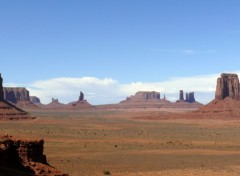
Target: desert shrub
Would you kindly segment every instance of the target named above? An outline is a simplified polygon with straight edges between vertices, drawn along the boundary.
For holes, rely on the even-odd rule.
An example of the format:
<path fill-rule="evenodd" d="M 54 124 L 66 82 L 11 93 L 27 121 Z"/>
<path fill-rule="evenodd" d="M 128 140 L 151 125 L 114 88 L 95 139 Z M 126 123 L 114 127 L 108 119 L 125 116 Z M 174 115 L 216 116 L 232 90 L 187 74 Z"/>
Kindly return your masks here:
<path fill-rule="evenodd" d="M 110 171 L 105 170 L 104 172 L 103 170 L 103 174 L 106 175 L 111 175 Z"/>

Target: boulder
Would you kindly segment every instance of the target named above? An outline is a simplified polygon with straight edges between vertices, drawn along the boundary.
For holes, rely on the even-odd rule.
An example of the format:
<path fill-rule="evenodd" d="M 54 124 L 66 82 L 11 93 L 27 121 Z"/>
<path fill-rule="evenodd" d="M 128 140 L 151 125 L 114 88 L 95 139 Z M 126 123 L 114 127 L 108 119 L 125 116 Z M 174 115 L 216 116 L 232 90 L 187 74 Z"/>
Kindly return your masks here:
<path fill-rule="evenodd" d="M 238 76 L 237 74 L 231 74 L 223 73 L 220 78 L 217 79 L 217 83 L 215 97 L 216 99 L 221 100 L 227 97 L 230 97 L 236 100 L 239 100 L 240 96 L 240 88 Z"/>

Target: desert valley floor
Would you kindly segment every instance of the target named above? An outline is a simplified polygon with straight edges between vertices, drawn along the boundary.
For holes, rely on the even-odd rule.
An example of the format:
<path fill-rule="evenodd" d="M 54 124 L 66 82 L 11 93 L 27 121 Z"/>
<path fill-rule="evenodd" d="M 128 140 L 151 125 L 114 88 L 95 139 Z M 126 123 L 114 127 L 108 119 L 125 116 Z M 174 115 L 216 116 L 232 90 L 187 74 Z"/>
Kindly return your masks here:
<path fill-rule="evenodd" d="M 115 176 L 128 176 L 179 175 L 199 175 L 203 176 L 222 175 L 240 175 L 240 119 L 194 119 L 194 116 L 190 119 L 165 119 L 166 115 L 177 112 L 183 114 L 190 109 L 178 109 L 139 109 L 105 110 L 83 110 L 79 111 L 61 110 L 28 110 L 37 118 L 33 120 L 13 121 L 1 121 L 0 126 L 0 133 L 7 134 L 17 137 L 34 139 L 35 138 L 43 138 L 45 141 L 45 152 L 49 163 L 63 172 L 73 176 L 81 176 L 104 175 L 104 171 L 108 171 Z"/>

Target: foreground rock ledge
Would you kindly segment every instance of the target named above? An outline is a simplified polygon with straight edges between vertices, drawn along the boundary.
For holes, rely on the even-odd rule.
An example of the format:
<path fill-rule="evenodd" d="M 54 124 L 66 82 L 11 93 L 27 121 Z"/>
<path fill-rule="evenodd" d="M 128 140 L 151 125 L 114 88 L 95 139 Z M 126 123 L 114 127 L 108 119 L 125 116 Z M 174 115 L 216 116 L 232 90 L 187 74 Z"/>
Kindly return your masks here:
<path fill-rule="evenodd" d="M 44 140 L 32 140 L 12 139 L 11 137 L 7 136 L 2 136 L 0 139 L 0 173 L 3 173 L 3 176 L 9 176 L 8 172 L 15 173 L 19 176 L 31 175 L 40 176 L 68 176 L 67 174 L 63 174 L 58 170 L 48 164 L 46 156 L 43 154 L 44 146 Z"/>

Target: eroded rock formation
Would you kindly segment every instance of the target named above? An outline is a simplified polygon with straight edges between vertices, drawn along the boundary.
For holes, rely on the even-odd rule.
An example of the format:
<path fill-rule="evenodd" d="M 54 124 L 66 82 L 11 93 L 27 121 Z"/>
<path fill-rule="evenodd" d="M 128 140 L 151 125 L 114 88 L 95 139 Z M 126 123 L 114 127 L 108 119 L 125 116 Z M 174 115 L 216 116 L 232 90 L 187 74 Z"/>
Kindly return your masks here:
<path fill-rule="evenodd" d="M 239 97 L 240 99 L 239 92 L 239 82 L 238 75 L 236 74 L 229 74 L 223 73 L 220 78 L 217 79 L 217 83 L 215 95 L 215 99 L 206 105 L 200 108 L 197 112 L 198 113 L 205 117 L 224 118 L 239 118 L 240 116 L 240 104 Z"/>
<path fill-rule="evenodd" d="M 184 101 L 184 99 L 183 90 L 180 90 L 179 95 L 179 99 L 180 101 Z"/>
<path fill-rule="evenodd" d="M 0 101 L 3 101 L 4 99 L 4 94 L 2 84 L 3 84 L 3 80 L 0 73 Z"/>
<path fill-rule="evenodd" d="M 186 99 L 184 99 L 184 94 L 183 90 L 180 90 L 179 95 L 179 100 L 176 102 L 186 102 L 190 103 L 197 102 L 195 101 L 194 92 L 192 92 L 186 93 Z"/>
<path fill-rule="evenodd" d="M 83 101 L 84 100 L 84 96 L 83 92 L 80 92 L 79 100 L 77 101 Z"/>
<path fill-rule="evenodd" d="M 189 94 L 188 92 L 188 99 L 186 101 L 190 103 L 196 102 L 195 101 L 194 92 L 190 92 Z"/>
<path fill-rule="evenodd" d="M 0 76 L 0 107 L 0 120 L 12 120 L 27 119 L 31 119 L 34 117 L 31 117 L 28 113 L 17 107 L 7 101 L 6 101 L 2 98 L 4 94 L 3 92 L 3 88 L 2 84 L 3 80 L 0 73 Z"/>
<path fill-rule="evenodd" d="M 0 163 L 1 169 L 8 168 L 22 171 L 25 173 L 30 173 L 36 176 L 50 175 L 53 176 L 67 176 L 48 164 L 47 161 L 46 157 L 43 153 L 44 149 L 44 140 L 36 140 L 34 141 L 17 139 L 13 139 L 7 136 L 0 138 Z"/>
<path fill-rule="evenodd" d="M 30 101 L 29 92 L 26 88 L 22 87 L 5 87 L 3 88 L 5 100 L 9 101 L 16 104 L 20 101 Z"/>
<path fill-rule="evenodd" d="M 58 109 L 61 108 L 66 108 L 66 105 L 62 103 L 60 103 L 58 99 L 55 99 L 53 97 L 51 103 L 48 104 L 43 106 L 43 107 L 48 108 Z"/>
<path fill-rule="evenodd" d="M 30 101 L 35 104 L 41 104 L 41 102 L 39 98 L 35 96 L 30 96 Z"/>
<path fill-rule="evenodd" d="M 138 91 L 140 92 L 136 92 L 135 95 L 133 95 L 129 97 L 125 98 L 127 99 L 122 101 L 118 104 L 118 107 L 123 108 L 159 108 L 166 104 L 167 104 L 171 103 L 167 100 L 165 94 L 163 99 L 161 99 L 160 92 L 152 91 Z"/>
<path fill-rule="evenodd" d="M 239 100 L 240 96 L 240 88 L 238 76 L 237 74 L 229 74 L 223 73 L 220 78 L 217 79 L 216 93 L 215 96 L 216 99 L 221 100 L 227 97 L 230 97 L 236 100 Z"/>
<path fill-rule="evenodd" d="M 68 105 L 70 109 L 90 109 L 95 107 L 93 106 L 84 99 L 84 95 L 83 92 L 80 92 L 80 95 L 78 101 L 72 102 L 71 101 Z"/>
<path fill-rule="evenodd" d="M 155 99 L 156 100 L 160 100 L 160 92 L 150 91 L 140 91 L 138 92 L 133 96 L 128 97 L 127 100 L 134 101 L 142 101 Z"/>

